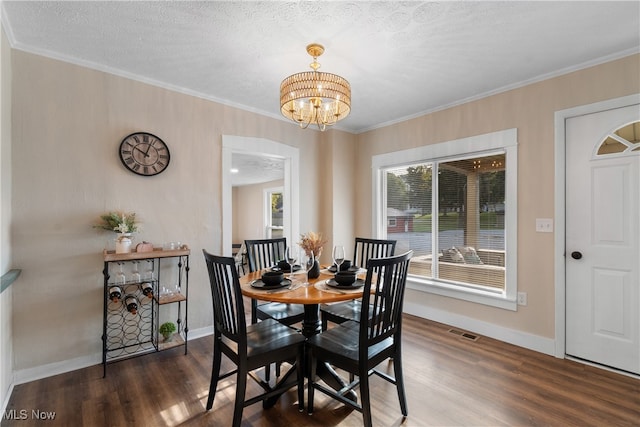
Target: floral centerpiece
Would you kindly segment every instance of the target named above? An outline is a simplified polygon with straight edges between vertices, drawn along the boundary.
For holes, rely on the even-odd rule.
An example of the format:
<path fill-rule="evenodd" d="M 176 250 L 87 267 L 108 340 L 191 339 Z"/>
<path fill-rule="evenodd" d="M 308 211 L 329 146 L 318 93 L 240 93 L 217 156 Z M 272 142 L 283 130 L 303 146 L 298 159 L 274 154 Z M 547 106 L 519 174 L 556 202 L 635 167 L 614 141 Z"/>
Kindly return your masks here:
<path fill-rule="evenodd" d="M 301 239 L 299 245 L 309 256 L 312 251 L 316 258 L 319 258 L 322 253 L 323 247 L 327 240 L 323 239 L 322 234 L 311 231 L 301 235 Z"/>
<path fill-rule="evenodd" d="M 306 253 L 306 255 L 310 257 L 313 252 L 313 264 L 309 264 L 306 268 L 308 278 L 316 278 L 320 276 L 319 259 L 321 255 L 323 247 L 327 240 L 323 239 L 322 234 L 311 231 L 301 235 L 301 239 L 298 244 Z"/>
<path fill-rule="evenodd" d="M 116 240 L 116 253 L 129 253 L 131 250 L 131 233 L 138 231 L 138 226 L 135 213 L 114 212 L 110 212 L 100 216 L 102 222 L 94 226 L 94 227 L 119 233 L 119 237 Z"/>

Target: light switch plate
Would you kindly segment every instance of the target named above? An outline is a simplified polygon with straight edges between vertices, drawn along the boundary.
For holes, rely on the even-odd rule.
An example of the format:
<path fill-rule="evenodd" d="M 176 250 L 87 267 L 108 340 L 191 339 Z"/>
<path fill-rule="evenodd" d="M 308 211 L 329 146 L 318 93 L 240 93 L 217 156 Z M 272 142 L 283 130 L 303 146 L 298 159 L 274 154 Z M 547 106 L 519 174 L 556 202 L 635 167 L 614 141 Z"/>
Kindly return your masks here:
<path fill-rule="evenodd" d="M 547 218 L 537 218 L 536 221 L 536 231 L 539 232 L 553 232 L 553 219 Z"/>

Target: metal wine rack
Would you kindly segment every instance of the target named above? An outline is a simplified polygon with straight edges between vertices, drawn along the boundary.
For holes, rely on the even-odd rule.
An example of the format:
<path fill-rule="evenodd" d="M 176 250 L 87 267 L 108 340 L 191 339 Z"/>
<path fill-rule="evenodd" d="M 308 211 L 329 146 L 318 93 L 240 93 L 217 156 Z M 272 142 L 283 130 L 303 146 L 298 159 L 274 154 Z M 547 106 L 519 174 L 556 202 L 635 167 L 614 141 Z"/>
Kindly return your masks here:
<path fill-rule="evenodd" d="M 186 355 L 188 329 L 187 316 L 189 260 L 190 250 L 185 246 L 176 250 L 167 250 L 155 249 L 151 252 L 120 254 L 116 254 L 112 251 L 104 251 L 104 287 L 103 355 L 103 376 L 106 376 L 106 363 L 183 345 Z M 177 332 L 171 342 L 164 342 L 158 334 L 160 311 L 161 307 L 172 307 L 176 307 L 169 312 L 176 315 Z M 134 280 L 130 276 L 124 283 L 116 283 L 117 277 L 123 266 L 132 262 L 138 262 L 144 266 L 144 273 L 136 269 L 142 278 Z M 125 299 L 132 295 L 137 301 L 137 313 L 133 314 L 127 310 Z M 118 302 L 112 301 L 109 294 L 112 286 L 119 286 L 122 292 Z M 142 293 L 142 285 L 146 282 L 152 284 L 153 295 L 147 296 Z M 167 288 L 174 290 L 171 294 L 160 294 Z M 143 276 L 153 274 L 153 280 Z"/>
<path fill-rule="evenodd" d="M 112 284 L 107 289 L 107 314 L 105 343 L 108 360 L 113 360 L 155 349 L 156 345 L 154 341 L 154 320 L 157 316 L 157 311 L 154 306 L 153 299 L 143 295 L 139 283 L 129 283 L 119 286 L 124 293 L 118 302 L 111 301 L 108 294 Z M 138 304 L 137 314 L 130 313 L 126 307 L 125 298 L 130 295 L 134 296 Z M 153 281 L 154 293 L 157 288 L 157 281 Z"/>

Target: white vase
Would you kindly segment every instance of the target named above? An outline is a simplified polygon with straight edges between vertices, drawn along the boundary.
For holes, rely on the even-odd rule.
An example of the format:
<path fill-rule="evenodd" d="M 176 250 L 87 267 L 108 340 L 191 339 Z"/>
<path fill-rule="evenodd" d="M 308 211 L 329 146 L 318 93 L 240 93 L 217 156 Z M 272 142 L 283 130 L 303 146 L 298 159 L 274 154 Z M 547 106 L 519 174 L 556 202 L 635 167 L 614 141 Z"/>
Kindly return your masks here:
<path fill-rule="evenodd" d="M 117 254 L 121 254 L 130 253 L 131 251 L 132 241 L 129 233 L 124 233 L 119 236 L 116 240 L 116 252 Z"/>

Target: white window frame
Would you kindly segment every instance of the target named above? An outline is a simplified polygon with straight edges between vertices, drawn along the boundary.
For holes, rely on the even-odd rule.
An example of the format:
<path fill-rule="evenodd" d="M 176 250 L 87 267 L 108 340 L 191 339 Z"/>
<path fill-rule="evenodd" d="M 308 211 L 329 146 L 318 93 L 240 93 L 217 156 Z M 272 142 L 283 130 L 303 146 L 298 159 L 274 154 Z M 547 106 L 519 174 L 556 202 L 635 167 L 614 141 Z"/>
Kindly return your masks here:
<path fill-rule="evenodd" d="M 515 311 L 517 311 L 517 128 L 516 128 L 429 145 L 373 156 L 372 161 L 372 189 L 373 235 L 380 239 L 386 237 L 386 188 L 385 169 L 423 162 L 441 161 L 453 157 L 466 156 L 470 155 L 479 156 L 500 150 L 504 152 L 506 157 L 505 218 L 505 290 L 496 291 L 472 288 L 445 282 L 434 278 L 428 278 L 410 275 L 407 281 L 407 288 Z"/>

